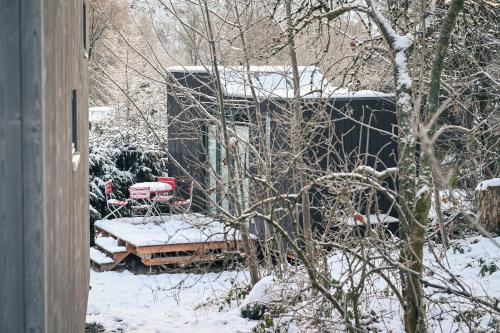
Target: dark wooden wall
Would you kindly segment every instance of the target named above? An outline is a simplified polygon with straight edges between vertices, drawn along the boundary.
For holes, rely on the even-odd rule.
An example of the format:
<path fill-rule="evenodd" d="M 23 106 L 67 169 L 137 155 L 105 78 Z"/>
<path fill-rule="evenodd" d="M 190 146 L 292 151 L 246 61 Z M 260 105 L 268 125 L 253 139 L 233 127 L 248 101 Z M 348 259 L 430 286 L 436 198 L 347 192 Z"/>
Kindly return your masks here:
<path fill-rule="evenodd" d="M 171 86 L 167 86 L 168 134 L 168 151 L 183 167 L 186 171 L 200 183 L 208 186 L 208 174 L 207 170 L 208 166 L 206 159 L 206 140 L 207 122 L 204 116 L 194 108 L 188 106 L 192 104 L 180 93 L 176 93 Z M 214 107 L 213 103 L 210 103 L 206 96 L 215 96 L 212 88 L 210 75 L 201 73 L 194 74 L 182 72 L 174 72 L 173 75 L 183 86 L 190 88 L 193 93 L 195 98 L 207 108 Z M 192 210 L 202 212 L 206 211 L 208 200 L 198 189 L 194 189 Z M 168 170 L 168 175 L 186 179 L 186 175 L 173 163 L 169 163 Z"/>
<path fill-rule="evenodd" d="M 397 165 L 396 123 L 395 106 L 390 96 L 377 96 L 372 94 L 359 97 L 342 96 L 329 99 L 302 99 L 301 104 L 304 111 L 305 122 L 318 121 L 317 115 L 322 113 L 321 126 L 317 126 L 309 137 L 305 138 L 308 142 L 309 163 L 320 166 L 320 170 L 333 172 L 350 170 L 359 165 L 367 165 L 379 170 Z M 203 115 L 190 106 L 190 102 L 182 96 L 183 92 L 175 94 L 174 88 L 168 86 L 168 117 L 169 121 L 168 146 L 170 154 L 202 184 L 208 185 L 208 172 L 204 172 L 203 165 L 208 166 L 205 155 L 206 145 L 206 130 L 203 126 L 208 124 Z M 290 150 L 290 120 L 292 116 L 286 113 L 289 109 L 290 99 L 271 98 L 262 100 L 260 106 L 261 114 L 271 114 L 271 145 L 276 154 L 274 165 L 277 169 L 287 170 L 289 158 L 282 158 L 281 154 L 287 154 Z M 214 107 L 214 102 L 209 100 L 206 96 L 215 96 L 212 79 L 208 73 L 178 71 L 172 73 L 180 84 L 191 89 L 197 99 L 208 110 Z M 255 107 L 248 107 L 252 102 L 244 104 L 245 98 L 226 97 L 226 115 L 229 119 L 239 112 L 245 113 L 250 122 L 255 123 Z M 275 176 L 275 187 L 286 193 L 294 186 L 293 176 L 280 173 Z M 384 195 L 377 193 L 379 210 L 386 213 L 391 211 L 392 204 Z M 206 209 L 208 200 L 198 193 L 196 207 Z M 169 174 L 173 176 L 183 176 L 173 163 L 169 163 Z M 313 205 L 322 206 L 317 199 L 322 197 L 311 191 Z M 391 189 L 395 188 L 393 180 L 387 179 L 385 185 Z M 315 213 L 315 219 L 320 224 L 321 216 Z"/>
<path fill-rule="evenodd" d="M 87 63 L 83 41 L 83 0 L 0 0 L 0 243 L 2 247 L 0 258 L 0 332 L 62 332 L 82 332 L 84 327 L 89 282 L 88 233 L 88 158 Z M 72 165 L 72 90 L 77 91 L 77 127 L 80 162 L 77 168 Z"/>
<path fill-rule="evenodd" d="M 38 318 L 27 318 L 30 322 L 24 323 L 24 319 L 31 310 L 25 307 L 24 300 L 21 296 L 26 288 L 23 276 L 25 271 L 25 257 L 23 249 L 24 234 L 23 205 L 23 160 L 22 147 L 23 141 L 22 102 L 20 68 L 22 62 L 20 48 L 21 39 L 20 18 L 20 3 L 16 0 L 0 0 L 0 7 L 0 170 L 0 242 L 3 252 L 0 256 L 0 275 L 1 279 L 0 288 L 0 332 L 24 332 L 24 326 L 39 322 Z M 34 244 L 41 247 L 41 241 Z"/>

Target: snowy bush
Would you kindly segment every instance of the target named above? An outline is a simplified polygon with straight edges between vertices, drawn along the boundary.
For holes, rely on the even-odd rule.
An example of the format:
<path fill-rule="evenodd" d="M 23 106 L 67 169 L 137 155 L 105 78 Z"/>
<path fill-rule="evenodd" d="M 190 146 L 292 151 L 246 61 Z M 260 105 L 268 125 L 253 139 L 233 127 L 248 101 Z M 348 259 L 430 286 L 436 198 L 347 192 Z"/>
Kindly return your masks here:
<path fill-rule="evenodd" d="M 109 213 L 106 208 L 104 185 L 106 181 L 113 180 L 113 194 L 118 199 L 128 198 L 128 188 L 134 183 L 146 181 L 154 181 L 158 176 L 167 175 L 167 159 L 165 154 L 158 145 L 148 138 L 147 131 L 139 126 L 137 121 L 121 122 L 119 116 L 101 121 L 94 126 L 90 136 L 89 161 L 90 218 L 91 230 L 93 230 L 93 223 Z M 126 206 L 121 212 L 125 215 L 131 214 Z"/>

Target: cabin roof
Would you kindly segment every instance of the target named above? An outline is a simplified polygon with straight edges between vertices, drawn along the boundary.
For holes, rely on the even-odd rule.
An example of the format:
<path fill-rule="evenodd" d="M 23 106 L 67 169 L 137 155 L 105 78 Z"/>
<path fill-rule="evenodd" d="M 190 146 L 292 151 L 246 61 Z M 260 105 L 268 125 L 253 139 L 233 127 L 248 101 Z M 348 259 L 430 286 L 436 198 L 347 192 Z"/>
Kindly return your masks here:
<path fill-rule="evenodd" d="M 277 98 L 284 99 L 293 98 L 294 94 L 293 87 L 292 71 L 291 66 L 251 66 L 248 72 L 244 66 L 218 66 L 223 90 L 225 96 L 252 98 L 252 85 L 258 97 L 263 98 Z M 335 99 L 348 98 L 382 98 L 392 97 L 395 95 L 369 90 L 354 91 L 347 88 L 343 88 L 333 87 L 328 80 L 318 68 L 314 66 L 298 66 L 300 80 L 300 92 L 301 98 L 309 99 L 314 98 L 331 98 Z M 207 74 L 212 72 L 212 66 L 174 66 L 166 69 L 171 73 L 202 74 Z"/>
<path fill-rule="evenodd" d="M 89 121 L 92 122 L 99 121 L 105 118 L 113 113 L 113 108 L 108 106 L 98 106 L 96 107 L 89 107 Z"/>

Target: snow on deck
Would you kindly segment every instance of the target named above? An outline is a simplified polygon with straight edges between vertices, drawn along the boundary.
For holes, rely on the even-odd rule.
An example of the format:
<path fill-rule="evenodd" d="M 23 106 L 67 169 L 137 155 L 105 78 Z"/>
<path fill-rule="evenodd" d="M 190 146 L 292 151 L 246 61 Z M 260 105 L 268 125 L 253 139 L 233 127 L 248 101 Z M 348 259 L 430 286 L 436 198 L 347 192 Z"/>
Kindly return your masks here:
<path fill-rule="evenodd" d="M 223 241 L 231 240 L 232 241 L 241 239 L 240 233 L 236 230 L 226 226 L 219 221 L 201 214 L 179 214 L 159 217 L 150 217 L 142 224 L 143 217 L 125 218 L 106 220 L 101 220 L 94 222 L 96 226 L 120 239 L 137 246 L 149 246 L 192 243 Z"/>

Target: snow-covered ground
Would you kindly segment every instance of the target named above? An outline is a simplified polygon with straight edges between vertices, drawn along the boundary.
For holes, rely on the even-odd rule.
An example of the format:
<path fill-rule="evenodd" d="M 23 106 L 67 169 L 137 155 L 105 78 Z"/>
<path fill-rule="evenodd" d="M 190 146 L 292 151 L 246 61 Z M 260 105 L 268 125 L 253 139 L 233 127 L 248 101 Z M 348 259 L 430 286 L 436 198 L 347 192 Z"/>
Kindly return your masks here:
<path fill-rule="evenodd" d="M 91 286 L 87 314 L 87 322 L 96 322 L 102 324 L 107 331 L 121 329 L 126 332 L 155 333 L 180 332 L 232 333 L 237 332 L 250 332 L 257 322 L 242 318 L 238 309 L 226 310 L 219 311 L 219 302 L 223 302 L 232 281 L 245 281 L 249 278 L 245 272 L 229 271 L 220 273 L 190 274 L 186 273 L 147 275 L 134 274 L 128 271 L 118 272 L 99 272 L 91 271 Z"/>
<path fill-rule="evenodd" d="M 227 271 L 220 273 L 192 274 L 187 273 L 148 275 L 137 275 L 127 271 L 98 273 L 92 271 L 87 321 L 101 323 L 108 331 L 121 328 L 126 332 L 250 332 L 258 322 L 242 318 L 238 305 L 233 302 L 226 304 L 228 290 L 234 282 L 241 284 L 248 283 L 248 273 L 244 271 Z M 435 247 L 437 257 L 427 248 L 425 252 L 426 281 L 458 291 L 463 291 L 483 301 L 493 303 L 495 298 L 500 300 L 500 249 L 496 244 L 500 244 L 500 236 L 493 240 L 482 237 L 471 237 L 460 241 L 454 240 L 445 256 Z M 240 305 L 260 301 L 267 303 L 297 299 L 296 295 L 302 295 L 299 301 L 289 303 L 279 319 L 273 323 L 287 326 L 289 332 L 308 332 L 310 316 L 318 313 L 315 307 L 320 304 L 310 300 L 315 297 L 310 293 L 303 269 L 299 267 L 290 267 L 292 273 L 286 281 L 280 281 L 274 277 L 264 277 Z M 495 332 L 500 322 L 500 315 L 487 307 L 479 308 L 462 297 L 435 288 L 425 287 L 425 294 L 436 303 L 427 302 L 429 330 L 433 332 L 470 332 L 469 324 L 479 332 Z M 402 312 L 398 301 L 380 277 L 373 275 L 365 280 L 365 291 L 360 297 L 361 311 L 374 317 L 372 321 L 368 320 L 367 326 L 382 332 L 403 332 L 401 316 Z M 330 258 L 331 276 L 346 287 L 350 280 L 346 279 L 347 265 L 346 257 L 340 252 L 333 252 Z M 343 324 L 334 313 L 326 327 L 342 331 Z M 472 319 L 466 324 L 462 319 L 462 315 Z M 453 283 L 454 278 L 458 283 Z"/>

